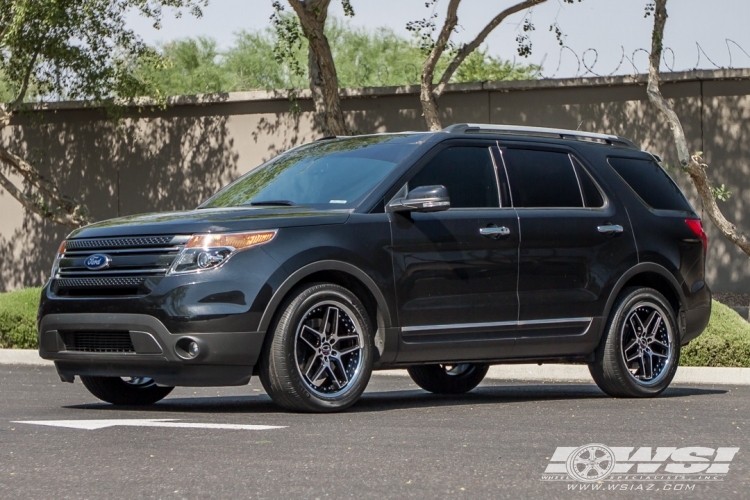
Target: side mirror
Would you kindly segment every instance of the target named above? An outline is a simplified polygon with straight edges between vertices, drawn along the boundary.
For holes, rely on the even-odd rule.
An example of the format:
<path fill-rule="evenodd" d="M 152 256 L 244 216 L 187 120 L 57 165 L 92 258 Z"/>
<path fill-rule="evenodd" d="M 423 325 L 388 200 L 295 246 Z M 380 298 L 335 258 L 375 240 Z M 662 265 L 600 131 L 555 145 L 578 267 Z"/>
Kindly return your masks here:
<path fill-rule="evenodd" d="M 406 197 L 395 200 L 390 203 L 386 209 L 390 212 L 436 212 L 450 209 L 450 200 L 447 189 L 441 185 L 435 186 L 424 186 L 418 187 L 409 192 Z"/>

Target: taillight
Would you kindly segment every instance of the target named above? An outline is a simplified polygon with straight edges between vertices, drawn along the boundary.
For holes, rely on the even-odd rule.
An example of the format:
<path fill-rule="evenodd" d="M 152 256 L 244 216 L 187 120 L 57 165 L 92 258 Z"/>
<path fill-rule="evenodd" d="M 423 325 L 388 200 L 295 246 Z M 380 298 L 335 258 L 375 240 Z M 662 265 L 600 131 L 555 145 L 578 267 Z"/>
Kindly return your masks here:
<path fill-rule="evenodd" d="M 707 254 L 708 239 L 706 234 L 702 226 L 702 223 L 700 219 L 686 219 L 685 221 L 688 226 L 693 232 L 697 236 L 700 238 L 703 244 L 704 254 Z"/>

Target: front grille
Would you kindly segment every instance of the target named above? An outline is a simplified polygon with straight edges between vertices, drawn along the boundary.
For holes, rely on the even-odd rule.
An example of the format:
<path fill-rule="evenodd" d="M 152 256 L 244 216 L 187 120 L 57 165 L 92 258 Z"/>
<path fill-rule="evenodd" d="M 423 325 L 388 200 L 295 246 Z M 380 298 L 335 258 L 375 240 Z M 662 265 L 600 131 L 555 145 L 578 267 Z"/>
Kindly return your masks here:
<path fill-rule="evenodd" d="M 69 331 L 67 332 L 60 332 L 67 351 L 106 353 L 134 353 L 135 351 L 130 335 L 128 331 L 92 332 Z"/>
<path fill-rule="evenodd" d="M 104 278 L 65 278 L 56 280 L 56 286 L 59 288 L 92 288 L 115 287 L 139 287 L 146 279 L 142 277 L 108 277 Z"/>
<path fill-rule="evenodd" d="M 67 241 L 66 246 L 67 250 L 90 249 L 120 248 L 137 247 L 160 246 L 169 245 L 174 236 L 156 236 L 154 237 L 137 237 L 117 238 L 95 239 L 89 239 L 71 240 Z"/>
<path fill-rule="evenodd" d="M 143 282 L 132 279 L 165 275 L 172 264 L 190 238 L 187 234 L 137 237 L 73 239 L 67 241 L 65 251 L 59 262 L 58 285 L 65 288 L 124 287 L 138 287 Z M 103 255 L 109 263 L 100 269 L 90 269 L 85 264 L 85 260 L 95 254 Z M 110 278 L 120 278 L 111 282 Z M 77 278 L 77 281 L 65 280 Z M 90 281 L 80 281 L 85 279 Z"/>

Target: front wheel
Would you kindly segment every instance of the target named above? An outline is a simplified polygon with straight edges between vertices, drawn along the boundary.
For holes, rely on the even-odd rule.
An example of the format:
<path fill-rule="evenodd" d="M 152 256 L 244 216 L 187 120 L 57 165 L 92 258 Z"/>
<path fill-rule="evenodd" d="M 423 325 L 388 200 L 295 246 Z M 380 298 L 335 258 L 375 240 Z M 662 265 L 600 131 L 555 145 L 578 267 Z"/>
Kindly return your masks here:
<path fill-rule="evenodd" d="M 489 368 L 489 364 L 463 363 L 461 364 L 444 364 L 411 366 L 407 370 L 411 378 L 418 386 L 427 391 L 438 394 L 462 394 L 471 391 L 483 380 Z"/>
<path fill-rule="evenodd" d="M 141 377 L 115 377 L 81 376 L 81 380 L 85 387 L 96 397 L 106 402 L 116 405 L 147 405 L 155 403 L 167 396 L 175 388 L 158 386 L 152 379 Z"/>
<path fill-rule="evenodd" d="M 281 314 L 269 332 L 273 336 L 266 341 L 261 359 L 260 376 L 264 388 L 273 401 L 288 410 L 308 412 L 330 412 L 343 410 L 355 403 L 365 389 L 371 375 L 374 352 L 372 327 L 362 302 L 350 291 L 340 286 L 328 283 L 321 283 L 298 289 L 282 307 Z"/>
<path fill-rule="evenodd" d="M 680 351 L 680 344 L 676 326 L 675 313 L 671 305 L 662 294 L 652 288 L 628 288 L 621 293 L 614 306 L 605 331 L 605 336 L 595 354 L 595 361 L 588 366 L 592 376 L 599 387 L 610 396 L 619 397 L 652 397 L 661 393 L 669 386 L 676 372 Z"/>

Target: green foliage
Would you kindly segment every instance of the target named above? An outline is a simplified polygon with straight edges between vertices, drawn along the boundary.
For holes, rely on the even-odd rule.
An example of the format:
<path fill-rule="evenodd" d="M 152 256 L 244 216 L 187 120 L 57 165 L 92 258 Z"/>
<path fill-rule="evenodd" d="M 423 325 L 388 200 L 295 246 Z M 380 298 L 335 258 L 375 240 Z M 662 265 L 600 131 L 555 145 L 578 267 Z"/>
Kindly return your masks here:
<path fill-rule="evenodd" d="M 154 89 L 132 72 L 132 61 L 157 66 L 161 63 L 159 55 L 139 39 L 127 26 L 127 16 L 134 11 L 153 20 L 157 27 L 164 7 L 190 7 L 195 15 L 200 15 L 199 7 L 207 0 L 85 0 L 71 1 L 49 0 L 4 0 L 0 5 L 0 78 L 3 97 L 14 104 L 22 103 L 27 97 L 42 96 L 54 99 L 80 99 L 99 100 L 113 96 L 128 97 L 149 95 Z"/>
<path fill-rule="evenodd" d="M 680 360 L 680 364 L 686 366 L 741 367 L 750 367 L 750 324 L 729 307 L 715 301 L 712 305 L 712 312 L 710 321 L 707 328 L 703 334 L 682 348 Z"/>
<path fill-rule="evenodd" d="M 724 184 L 720 184 L 722 185 L 718 187 L 710 186 L 711 192 L 715 199 L 722 201 L 726 201 L 730 198 L 732 194 L 730 190 L 726 188 Z"/>
<path fill-rule="evenodd" d="M 177 40 L 164 45 L 159 49 L 167 62 L 166 66 L 155 70 L 143 65 L 139 74 L 166 95 L 171 95 L 252 90 L 299 89 L 307 87 L 307 41 L 301 36 L 296 16 L 282 13 L 278 17 L 277 25 L 262 31 L 245 31 L 237 34 L 233 46 L 223 52 L 217 51 L 214 41 L 206 38 Z M 389 28 L 366 29 L 353 27 L 345 21 L 331 18 L 327 22 L 326 31 L 336 65 L 339 83 L 342 88 L 377 86 L 394 86 L 418 83 L 424 59 L 418 40 L 401 36 Z M 478 50 L 471 54 L 454 75 L 453 82 L 534 79 L 539 71 L 539 66 L 514 64 L 488 54 L 486 50 Z M 441 74 L 448 64 L 448 54 L 438 64 L 436 74 Z"/>
<path fill-rule="evenodd" d="M 29 288 L 19 291 L 0 294 L 0 348 L 37 348 L 37 341 L 36 320 L 41 288 Z"/>

